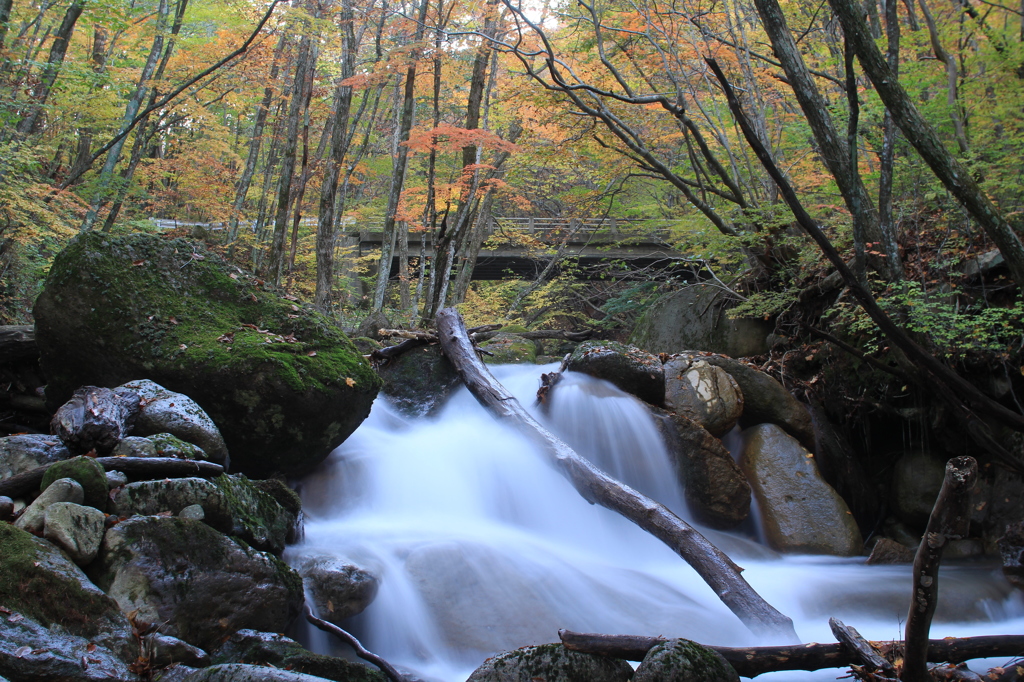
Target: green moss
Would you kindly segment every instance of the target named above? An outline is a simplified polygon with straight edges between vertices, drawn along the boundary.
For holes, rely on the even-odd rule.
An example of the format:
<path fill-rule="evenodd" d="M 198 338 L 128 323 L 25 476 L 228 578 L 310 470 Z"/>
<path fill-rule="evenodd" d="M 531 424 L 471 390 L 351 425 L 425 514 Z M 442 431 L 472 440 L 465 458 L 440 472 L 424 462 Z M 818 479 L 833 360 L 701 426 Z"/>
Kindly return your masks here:
<path fill-rule="evenodd" d="M 635 681 L 640 682 L 656 682 L 666 679 L 677 680 L 681 682 L 739 682 L 738 674 L 720 654 L 700 644 L 684 639 L 672 639 L 658 644 L 651 648 L 636 672 Z"/>
<path fill-rule="evenodd" d="M 203 460 L 207 459 L 206 453 L 199 447 L 191 443 L 184 441 L 170 433 L 161 433 L 152 435 L 145 437 L 154 445 L 157 455 L 163 457 L 176 457 L 193 460 L 194 459 Z"/>
<path fill-rule="evenodd" d="M 75 633 L 92 636 L 98 633 L 105 623 L 104 614 L 118 611 L 116 604 L 100 591 L 88 591 L 71 575 L 61 575 L 62 571 L 77 570 L 54 548 L 47 552 L 43 547 L 50 548 L 28 533 L 5 523 L 0 523 L 0 606 L 22 613 L 46 626 L 56 623 Z"/>
<path fill-rule="evenodd" d="M 271 495 L 265 492 L 243 475 L 231 475 L 223 474 L 212 481 L 222 493 L 226 503 L 226 512 L 230 517 L 233 528 L 228 532 L 256 545 L 259 549 L 279 553 L 283 550 L 288 531 L 295 520 L 295 514 L 288 511 Z"/>
<path fill-rule="evenodd" d="M 301 510 L 301 497 L 285 483 L 279 479 L 272 478 L 252 482 L 254 486 L 271 497 L 287 511 L 297 516 Z"/>
<path fill-rule="evenodd" d="M 55 463 L 48 468 L 43 477 L 40 487 L 40 491 L 44 490 L 56 480 L 64 478 L 71 478 L 82 486 L 84 493 L 84 504 L 102 510 L 106 510 L 107 495 L 109 490 L 104 468 L 93 458 L 80 456 Z"/>

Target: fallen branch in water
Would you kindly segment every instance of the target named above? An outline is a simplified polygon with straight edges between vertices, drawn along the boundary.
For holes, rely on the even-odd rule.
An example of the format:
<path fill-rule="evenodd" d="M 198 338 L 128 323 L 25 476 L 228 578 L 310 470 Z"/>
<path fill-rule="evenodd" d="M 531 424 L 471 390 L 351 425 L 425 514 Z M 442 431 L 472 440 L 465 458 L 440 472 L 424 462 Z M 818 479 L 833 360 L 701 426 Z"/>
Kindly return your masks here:
<path fill-rule="evenodd" d="M 751 678 L 764 673 L 797 670 L 811 671 L 829 668 L 839 668 L 863 662 L 859 655 L 840 643 L 810 643 L 787 646 L 769 646 L 742 648 L 707 646 L 722 655 L 741 676 Z M 934 639 L 928 642 L 927 656 L 929 661 L 957 663 L 979 658 L 1020 656 L 1024 651 L 1024 635 L 998 635 L 961 638 Z M 566 649 L 641 662 L 652 647 L 667 638 L 624 635 L 604 635 L 560 630 L 558 634 Z M 902 642 L 872 641 L 868 643 L 884 656 L 903 646 Z"/>
<path fill-rule="evenodd" d="M 379 656 L 365 649 L 359 641 L 351 634 L 337 626 L 313 615 L 310 607 L 306 604 L 306 620 L 318 628 L 334 635 L 351 646 L 359 657 L 371 663 L 380 669 L 392 682 L 407 682 L 405 677 L 387 661 Z"/>
<path fill-rule="evenodd" d="M 860 662 L 872 671 L 880 671 L 890 678 L 896 678 L 897 673 L 892 663 L 880 655 L 869 642 L 862 637 L 856 629 L 835 618 L 829 618 L 829 625 L 836 639 L 858 658 Z"/>
<path fill-rule="evenodd" d="M 195 476 L 209 478 L 217 476 L 224 472 L 224 467 L 212 462 L 163 457 L 100 457 L 95 460 L 107 471 L 120 471 L 131 479 L 182 477 Z M 0 495 L 16 498 L 38 489 L 47 470 L 54 462 L 0 481 Z"/>
<path fill-rule="evenodd" d="M 765 633 L 795 641 L 797 637 L 791 620 L 769 604 L 755 592 L 740 574 L 741 569 L 703 536 L 667 508 L 607 475 L 541 426 L 491 374 L 479 359 L 461 317 L 453 307 L 438 312 L 436 320 L 442 349 L 474 397 L 491 412 L 513 424 L 546 454 L 554 465 L 587 501 L 601 505 L 624 516 L 665 543 L 691 566 L 740 620 L 756 633 Z"/>
<path fill-rule="evenodd" d="M 369 356 L 371 363 L 378 368 L 387 364 L 395 358 L 414 349 L 439 342 L 437 334 L 430 332 L 424 332 L 394 329 L 382 329 L 378 332 L 383 336 L 388 336 L 405 338 L 406 340 L 398 344 L 372 351 Z M 491 324 L 469 329 L 468 331 L 472 339 L 476 333 L 492 332 L 496 329 L 500 329 L 502 325 Z"/>

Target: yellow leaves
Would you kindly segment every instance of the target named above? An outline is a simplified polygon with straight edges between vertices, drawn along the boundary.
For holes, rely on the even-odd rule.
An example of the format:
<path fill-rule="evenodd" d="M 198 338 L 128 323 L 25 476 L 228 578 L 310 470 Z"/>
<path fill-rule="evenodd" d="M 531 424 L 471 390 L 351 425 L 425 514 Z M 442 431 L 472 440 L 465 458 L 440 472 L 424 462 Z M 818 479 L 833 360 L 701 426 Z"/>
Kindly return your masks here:
<path fill-rule="evenodd" d="M 504 140 L 499 136 L 487 130 L 460 128 L 447 123 L 443 123 L 438 126 L 427 130 L 421 129 L 413 130 L 410 134 L 409 140 L 403 143 L 414 152 L 420 152 L 432 150 L 448 152 L 460 151 L 466 146 L 475 146 L 499 151 L 514 152 L 519 150 L 518 146 Z"/>
<path fill-rule="evenodd" d="M 357 382 L 356 381 L 356 380 L 350 377 L 346 377 L 345 382 L 346 385 L 351 388 L 355 386 Z"/>

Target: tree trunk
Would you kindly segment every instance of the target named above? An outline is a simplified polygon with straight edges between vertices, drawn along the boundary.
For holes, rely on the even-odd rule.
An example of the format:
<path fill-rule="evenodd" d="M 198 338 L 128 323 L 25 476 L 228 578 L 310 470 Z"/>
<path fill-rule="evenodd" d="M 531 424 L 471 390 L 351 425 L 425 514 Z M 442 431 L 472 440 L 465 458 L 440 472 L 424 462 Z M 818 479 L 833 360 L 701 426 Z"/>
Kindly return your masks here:
<path fill-rule="evenodd" d="M 61 69 L 75 26 L 85 7 L 86 0 L 75 0 L 67 9 L 61 24 L 54 36 L 49 56 L 40 76 L 38 89 L 34 93 L 34 100 L 26 114 L 17 126 L 17 133 L 22 136 L 35 132 L 41 121 L 42 113 Z M 5 29 L 10 16 L 11 3 L 7 1 L 5 5 L 0 5 L 0 19 Z M 6 12 L 6 18 L 2 16 Z"/>
<path fill-rule="evenodd" d="M 879 223 L 883 241 L 883 251 L 892 259 L 894 254 L 898 260 L 897 230 L 893 213 L 892 190 L 896 140 L 898 133 L 891 112 L 886 108 L 883 120 L 883 145 L 881 154 L 878 196 Z M 893 74 L 898 77 L 899 65 L 900 29 L 897 0 L 885 0 L 885 21 L 887 41 L 887 62 Z"/>
<path fill-rule="evenodd" d="M 966 154 L 969 150 L 961 108 L 959 104 L 958 88 L 960 75 L 956 57 L 945 49 L 941 42 L 937 26 L 926 0 L 918 0 L 928 29 L 930 40 L 936 59 L 943 64 L 947 75 L 947 104 L 950 118 L 954 128 L 954 135 L 961 154 Z"/>
<path fill-rule="evenodd" d="M 449 307 L 437 315 L 438 336 L 444 353 L 476 399 L 496 416 L 512 424 L 546 454 L 550 461 L 571 483 L 588 502 L 599 504 L 624 516 L 665 543 L 693 567 L 737 617 L 755 632 L 797 641 L 792 621 L 765 602 L 740 575 L 740 569 L 724 554 L 699 533 L 662 505 L 612 479 L 541 426 L 501 384 L 497 382 L 479 359 L 457 311 Z"/>
<path fill-rule="evenodd" d="M 976 184 L 969 171 L 944 147 L 935 130 L 927 123 L 893 73 L 868 31 L 856 0 L 829 0 L 830 5 L 843 27 L 844 33 L 851 42 L 864 70 L 907 141 L 912 144 L 942 183 L 962 204 L 997 246 L 1009 267 L 1013 280 L 1020 286 L 1024 286 L 1024 246 L 1014 230 Z"/>
<path fill-rule="evenodd" d="M 0 51 L 4 50 L 6 37 L 9 27 L 9 23 L 13 0 L 0 0 Z"/>

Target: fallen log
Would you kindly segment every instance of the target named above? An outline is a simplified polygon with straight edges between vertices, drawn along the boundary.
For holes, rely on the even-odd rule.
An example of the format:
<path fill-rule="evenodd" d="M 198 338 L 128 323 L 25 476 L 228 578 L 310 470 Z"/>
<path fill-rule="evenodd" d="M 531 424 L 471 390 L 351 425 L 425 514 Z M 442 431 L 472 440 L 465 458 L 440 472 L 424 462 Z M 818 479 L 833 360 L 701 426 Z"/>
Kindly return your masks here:
<path fill-rule="evenodd" d="M 67 447 L 74 454 L 86 454 L 93 450 L 101 454 L 108 454 L 124 437 L 128 436 L 139 413 L 141 399 L 139 395 L 126 389 L 111 389 L 92 386 L 85 386 L 75 391 L 72 398 L 58 409 L 51 422 L 51 430 Z"/>
<path fill-rule="evenodd" d="M 131 479 L 141 480 L 152 479 L 194 477 L 212 478 L 224 473 L 224 467 L 212 462 L 163 457 L 99 457 L 95 460 L 107 471 L 120 471 Z M 46 472 L 52 464 L 47 464 L 0 481 L 0 495 L 17 498 L 38 490 Z"/>
<path fill-rule="evenodd" d="M 797 637 L 791 620 L 762 599 L 740 575 L 741 569 L 697 531 L 664 506 L 610 477 L 541 426 L 491 374 L 477 356 L 460 315 L 453 307 L 439 311 L 436 320 L 442 349 L 474 397 L 491 412 L 514 425 L 547 455 L 553 464 L 588 502 L 599 504 L 622 515 L 662 541 L 693 567 L 732 612 L 754 632 L 796 641 Z"/>
<path fill-rule="evenodd" d="M 860 664 L 862 659 L 842 643 L 809 643 L 786 646 L 769 646 L 738 648 L 705 645 L 721 654 L 741 676 L 751 678 L 764 673 L 797 670 L 811 671 Z M 961 638 L 934 639 L 928 642 L 927 656 L 930 662 L 961 663 L 972 659 L 995 657 L 1015 657 L 1024 655 L 1024 635 L 998 635 Z M 627 635 L 607 635 L 559 630 L 559 637 L 565 647 L 579 652 L 600 654 L 640 662 L 652 647 L 666 640 L 662 637 L 650 637 Z M 903 646 L 903 642 L 872 641 L 868 643 L 884 656 L 891 656 L 893 650 Z"/>
<path fill-rule="evenodd" d="M 17 325 L 15 326 L 0 326 L 0 364 L 5 364 L 12 361 L 38 358 L 39 352 L 35 337 L 34 325 Z"/>
<path fill-rule="evenodd" d="M 393 329 L 380 329 L 381 336 L 389 336 L 407 339 L 401 343 L 372 351 L 369 356 L 371 363 L 378 368 L 385 365 L 393 359 L 405 353 L 420 347 L 439 342 L 436 333 Z M 475 338 L 476 332 L 490 332 L 503 326 L 491 324 L 468 329 L 471 338 Z"/>
<path fill-rule="evenodd" d="M 967 536 L 971 513 L 971 491 L 977 477 L 977 462 L 969 456 L 951 458 L 946 464 L 944 480 L 916 554 L 912 573 L 913 581 L 911 603 L 906 623 L 904 664 L 901 676 L 902 682 L 928 682 L 929 676 L 927 665 L 928 635 L 938 596 L 938 571 L 943 551 L 949 541 Z"/>
<path fill-rule="evenodd" d="M 860 662 L 872 671 L 880 671 L 890 678 L 895 678 L 897 673 L 892 663 L 880 655 L 868 641 L 864 639 L 856 629 L 835 618 L 829 618 L 829 625 L 836 639 L 858 658 Z"/>
<path fill-rule="evenodd" d="M 594 330 L 587 330 L 580 332 L 572 332 L 561 330 L 533 330 L 535 331 L 515 332 L 509 332 L 515 335 L 530 340 L 557 339 L 579 342 L 587 340 L 593 336 Z M 476 340 L 481 341 L 488 340 L 496 335 L 497 332 L 485 332 L 476 334 Z"/>

